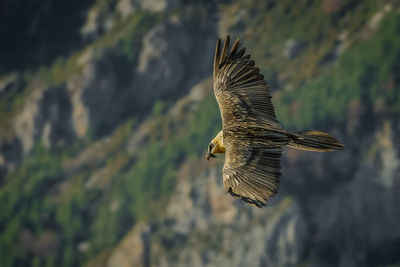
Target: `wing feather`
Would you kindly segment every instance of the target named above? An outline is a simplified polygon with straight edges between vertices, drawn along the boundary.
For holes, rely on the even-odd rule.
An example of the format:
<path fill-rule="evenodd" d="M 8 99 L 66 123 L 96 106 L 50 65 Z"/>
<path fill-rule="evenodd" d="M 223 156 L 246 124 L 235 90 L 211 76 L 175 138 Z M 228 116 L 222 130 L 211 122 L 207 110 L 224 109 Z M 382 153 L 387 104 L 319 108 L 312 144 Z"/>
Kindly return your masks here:
<path fill-rule="evenodd" d="M 239 40 L 237 39 L 234 43 L 231 49 L 230 54 L 229 60 L 235 59 L 234 58 L 234 57 L 236 54 L 236 52 L 238 48 L 239 44 Z"/>
<path fill-rule="evenodd" d="M 220 50 L 221 39 L 218 39 L 216 47 L 216 50 L 214 56 L 214 61 L 213 72 L 216 73 L 219 69 L 219 60 L 221 51 Z"/>
<path fill-rule="evenodd" d="M 214 91 L 219 105 L 227 105 L 226 101 L 240 102 L 247 101 L 247 112 L 252 114 L 246 117 L 252 121 L 265 122 L 269 122 L 270 125 L 274 124 L 275 128 L 280 128 L 279 124 L 277 120 L 271 100 L 271 95 L 264 77 L 260 72 L 259 68 L 255 66 L 254 60 L 250 59 L 250 54 L 243 56 L 246 48 L 244 46 L 238 50 L 239 44 L 239 40 L 235 41 L 228 54 L 229 48 L 230 37 L 228 36 L 224 43 L 221 51 L 221 43 L 220 39 L 218 40 L 214 59 Z M 221 114 L 224 126 L 235 123 L 236 119 L 227 109 L 225 114 L 221 108 Z M 233 108 L 234 103 L 230 104 Z"/>
<path fill-rule="evenodd" d="M 219 62 L 219 64 L 220 66 L 225 64 L 228 59 L 228 51 L 229 47 L 230 39 L 229 35 L 228 35 L 225 42 L 224 43 L 224 44 L 221 55 Z"/>
<path fill-rule="evenodd" d="M 237 156 L 225 161 L 223 172 L 223 179 L 225 192 L 229 192 L 233 196 L 238 197 L 251 204 L 261 207 L 265 206 L 267 202 L 278 190 L 281 173 L 280 170 L 280 160 L 282 149 L 280 146 L 270 147 L 263 145 L 236 143 L 235 145 L 227 147 L 230 153 Z"/>

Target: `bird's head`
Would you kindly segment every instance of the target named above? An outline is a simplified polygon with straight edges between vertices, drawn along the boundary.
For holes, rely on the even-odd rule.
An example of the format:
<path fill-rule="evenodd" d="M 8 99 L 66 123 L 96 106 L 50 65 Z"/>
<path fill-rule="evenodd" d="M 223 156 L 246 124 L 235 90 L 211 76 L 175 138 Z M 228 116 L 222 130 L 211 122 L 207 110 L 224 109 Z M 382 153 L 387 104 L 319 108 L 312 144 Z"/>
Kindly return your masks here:
<path fill-rule="evenodd" d="M 206 159 L 208 160 L 212 157 L 216 157 L 215 154 L 221 153 L 225 153 L 225 148 L 223 144 L 223 138 L 222 131 L 220 131 L 217 135 L 210 143 L 208 147 L 208 150 L 206 155 Z"/>

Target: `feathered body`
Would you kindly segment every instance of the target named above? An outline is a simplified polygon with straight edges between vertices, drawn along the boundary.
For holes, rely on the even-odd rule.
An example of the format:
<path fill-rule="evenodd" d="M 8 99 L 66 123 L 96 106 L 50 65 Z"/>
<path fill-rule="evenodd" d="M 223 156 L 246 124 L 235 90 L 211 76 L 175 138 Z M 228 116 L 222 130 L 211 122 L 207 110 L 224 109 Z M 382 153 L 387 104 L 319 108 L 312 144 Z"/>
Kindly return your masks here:
<path fill-rule="evenodd" d="M 214 92 L 220 109 L 222 120 L 222 131 L 211 141 L 206 158 L 212 157 L 218 153 L 225 153 L 226 157 L 223 169 L 223 180 L 225 191 L 251 204 L 261 207 L 277 192 L 281 175 L 280 168 L 280 160 L 283 148 L 285 146 L 306 150 L 323 152 L 336 150 L 345 147 L 341 143 L 326 133 L 315 131 L 289 132 L 283 129 L 277 120 L 271 100 L 271 95 L 263 76 L 248 55 L 244 55 L 245 47 L 238 49 L 240 40 L 236 40 L 229 51 L 230 38 L 228 36 L 221 51 L 221 41 L 218 39 L 214 60 L 214 70 L 213 74 Z"/>

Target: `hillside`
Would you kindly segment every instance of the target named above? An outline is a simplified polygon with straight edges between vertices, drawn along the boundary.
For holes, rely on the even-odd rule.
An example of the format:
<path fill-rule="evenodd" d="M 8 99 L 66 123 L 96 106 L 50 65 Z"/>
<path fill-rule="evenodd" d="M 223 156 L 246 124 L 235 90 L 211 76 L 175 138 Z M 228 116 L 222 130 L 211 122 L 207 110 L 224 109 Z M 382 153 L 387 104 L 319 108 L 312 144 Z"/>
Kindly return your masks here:
<path fill-rule="evenodd" d="M 31 36 L 24 46 L 16 36 L 9 39 L 19 43 L 12 49 L 1 45 L 1 55 L 25 54 L 30 47 L 34 53 L 13 61 L 7 57 L 0 67 L 0 266 L 394 266 L 400 263 L 400 213 L 398 192 L 400 185 L 400 70 L 400 7 L 397 1 L 352 0 L 292 1 L 184 1 L 161 0 L 151 1 L 98 0 L 94 3 L 46 6 L 45 1 L 37 1 L 34 12 L 19 21 L 14 15 L 21 4 L 5 1 L 2 21 L 10 23 L 48 25 L 41 31 L 39 27 L 25 33 Z M 280 193 L 263 209 L 253 208 L 224 194 L 221 175 L 223 156 L 209 162 L 204 157 L 209 142 L 221 128 L 219 110 L 213 94 L 211 76 L 213 55 L 217 36 L 224 37 L 227 33 L 240 38 L 270 85 L 278 118 L 286 130 L 315 129 L 329 132 L 346 144 L 345 151 L 321 154 L 287 149 L 283 154 Z M 56 30 L 45 22 L 52 21 L 60 28 Z M 38 56 L 45 47 L 52 47 L 42 56 Z M 0 29 L 3 36 L 10 34 L 8 30 Z"/>

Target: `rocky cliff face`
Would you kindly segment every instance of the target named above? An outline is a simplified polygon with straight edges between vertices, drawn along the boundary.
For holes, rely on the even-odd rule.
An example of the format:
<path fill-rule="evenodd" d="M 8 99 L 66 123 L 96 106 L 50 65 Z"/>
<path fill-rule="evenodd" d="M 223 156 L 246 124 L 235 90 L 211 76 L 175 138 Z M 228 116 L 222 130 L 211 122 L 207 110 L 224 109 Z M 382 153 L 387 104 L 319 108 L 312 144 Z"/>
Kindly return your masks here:
<path fill-rule="evenodd" d="M 66 44 L 65 57 L 57 60 L 49 55 L 46 60 L 53 62 L 38 70 L 25 71 L 34 60 L 0 77 L 0 201 L 5 204 L 0 211 L 0 266 L 72 266 L 76 265 L 99 266 L 389 266 L 400 263 L 400 211 L 399 207 L 400 167 L 399 73 L 400 41 L 396 34 L 400 27 L 399 5 L 394 1 L 384 1 L 378 5 L 372 1 L 304 1 L 295 5 L 290 1 L 250 1 L 244 5 L 240 1 L 200 2 L 165 0 L 144 1 L 122 0 L 102 0 L 75 8 L 73 15 L 81 17 L 73 35 L 80 37 Z M 207 142 L 221 129 L 218 108 L 212 94 L 211 67 L 216 38 L 228 32 L 241 37 L 272 87 L 277 114 L 286 128 L 312 128 L 329 132 L 346 144 L 346 150 L 332 153 L 314 153 L 288 149 L 284 151 L 280 192 L 263 210 L 251 207 L 223 193 L 221 174 L 224 156 L 209 162 L 204 159 Z M 34 50 L 51 45 L 46 38 L 33 46 Z M 43 23 L 44 18 L 37 14 L 26 19 Z M 49 15 L 57 7 L 47 3 Z"/>
<path fill-rule="evenodd" d="M 179 170 L 177 185 L 162 220 L 155 223 L 136 225 L 115 250 L 108 255 L 105 266 L 161 266 L 291 266 L 302 264 L 309 266 L 375 266 L 379 264 L 391 264 L 400 260 L 397 254 L 400 234 L 397 230 L 400 216 L 398 206 L 399 197 L 397 193 L 399 180 L 399 148 L 397 139 L 399 120 L 395 118 L 386 119 L 372 128 L 362 139 L 358 136 L 367 118 L 362 118 L 357 134 L 347 134 L 342 137 L 348 145 L 344 151 L 327 154 L 313 153 L 289 149 L 284 153 L 283 174 L 280 192 L 269 204 L 266 209 L 256 209 L 225 195 L 221 182 L 222 158 L 210 163 L 204 159 L 185 162 Z M 358 139 L 359 143 L 351 139 Z"/>
<path fill-rule="evenodd" d="M 79 30 L 84 22 L 86 15 L 86 11 L 91 4 L 91 1 L 83 1 L 55 2 L 44 0 L 35 0 L 27 4 L 22 1 L 12 1 L 7 0 L 0 2 L 0 24 L 2 25 L 0 29 L 1 41 L 0 48 L 0 56 L 3 60 L 0 64 L 0 73 L 3 74 L 10 71 L 28 70 L 44 64 L 49 64 L 58 57 L 63 56 L 70 55 L 76 48 L 84 43 L 80 35 Z"/>
<path fill-rule="evenodd" d="M 132 52 L 137 60 L 133 61 L 129 60 L 121 54 L 119 45 L 109 46 L 90 45 L 77 55 L 72 67 L 78 69 L 64 80 L 58 81 L 56 85 L 45 85 L 41 82 L 32 82 L 21 107 L 17 112 L 11 126 L 12 137 L 0 141 L 4 147 L 13 146 L 12 152 L 3 153 L 2 157 L 3 169 L 5 173 L 30 153 L 35 144 L 42 142 L 45 147 L 50 148 L 57 146 L 62 147 L 78 139 L 84 138 L 90 133 L 100 137 L 110 134 L 121 122 L 134 115 L 141 119 L 146 117 L 151 110 L 152 105 L 158 100 L 169 102 L 177 99 L 187 93 L 189 87 L 210 74 L 212 58 L 204 55 L 213 49 L 216 34 L 213 26 L 215 22 L 210 14 L 211 21 L 199 21 L 195 19 L 187 23 L 185 16 L 191 14 L 195 15 L 197 11 L 184 6 L 182 10 L 184 16 L 172 16 L 157 24 L 142 36 L 137 50 Z M 162 10 L 152 10 L 152 12 L 166 12 L 167 3 L 161 2 Z M 20 79 L 8 82 L 5 78 L 5 85 L 13 81 L 18 86 L 25 86 L 20 84 Z M 69 71 L 62 67 L 60 72 Z M 197 28 L 193 31 L 195 23 Z"/>

